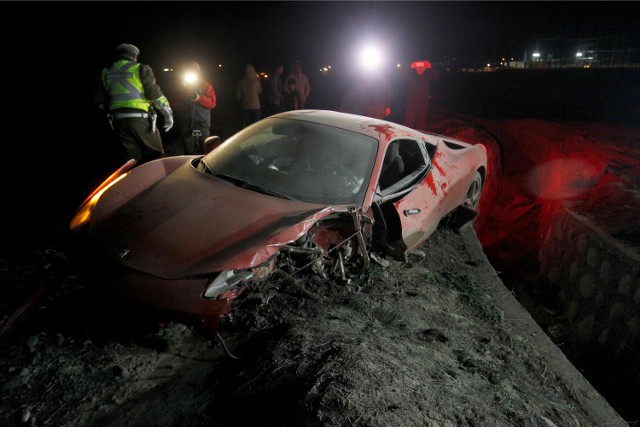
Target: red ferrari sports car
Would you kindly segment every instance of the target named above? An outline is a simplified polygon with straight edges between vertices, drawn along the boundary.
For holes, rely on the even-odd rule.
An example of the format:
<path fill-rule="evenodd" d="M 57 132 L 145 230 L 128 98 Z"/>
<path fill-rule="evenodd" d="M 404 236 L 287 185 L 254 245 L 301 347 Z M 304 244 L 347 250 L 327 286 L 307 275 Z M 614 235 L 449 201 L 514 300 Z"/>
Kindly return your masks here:
<path fill-rule="evenodd" d="M 371 261 L 391 257 L 400 259 L 430 236 L 442 219 L 456 216 L 470 221 L 478 205 L 487 170 L 486 147 L 416 130 L 386 121 L 332 111 L 300 110 L 273 115 L 242 130 L 205 155 L 167 157 L 137 166 L 131 159 L 93 192 L 79 208 L 70 226 L 86 265 L 91 265 L 93 275 L 115 292 L 178 315 L 176 319 L 217 332 L 221 316 L 228 315 L 239 292 L 278 277 L 317 275 L 328 280 L 347 281 L 365 272 Z"/>

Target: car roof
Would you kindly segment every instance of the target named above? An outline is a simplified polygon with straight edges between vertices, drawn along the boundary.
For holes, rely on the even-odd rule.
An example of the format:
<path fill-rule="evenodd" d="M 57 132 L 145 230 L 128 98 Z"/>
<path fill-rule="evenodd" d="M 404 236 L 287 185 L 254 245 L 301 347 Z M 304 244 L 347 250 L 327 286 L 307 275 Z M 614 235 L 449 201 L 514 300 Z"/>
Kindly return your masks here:
<path fill-rule="evenodd" d="M 326 110 L 306 109 L 308 110 L 295 110 L 289 111 L 279 114 L 275 117 L 294 119 L 309 121 L 316 123 L 347 129 L 351 129 L 356 126 L 373 122 L 378 123 L 380 120 L 369 117 L 348 113 Z"/>
<path fill-rule="evenodd" d="M 470 146 L 470 144 L 460 140 L 432 132 L 416 130 L 403 125 L 379 119 L 359 115 L 328 110 L 316 110 L 308 109 L 306 110 L 293 110 L 277 114 L 271 117 L 282 118 L 307 121 L 324 125 L 331 126 L 366 135 L 378 140 L 384 147 L 392 140 L 398 137 L 409 137 L 420 139 L 433 146 L 437 145 L 439 140 L 444 140 L 456 143 L 464 147 Z"/>
<path fill-rule="evenodd" d="M 394 123 L 379 119 L 359 115 L 328 110 L 294 110 L 275 115 L 272 117 L 300 120 L 331 126 L 363 134 L 368 135 L 380 140 L 389 139 L 401 135 L 410 135 L 414 137 L 420 137 L 421 133 L 407 127 Z M 381 137 L 380 133 L 384 133 L 387 138 Z"/>

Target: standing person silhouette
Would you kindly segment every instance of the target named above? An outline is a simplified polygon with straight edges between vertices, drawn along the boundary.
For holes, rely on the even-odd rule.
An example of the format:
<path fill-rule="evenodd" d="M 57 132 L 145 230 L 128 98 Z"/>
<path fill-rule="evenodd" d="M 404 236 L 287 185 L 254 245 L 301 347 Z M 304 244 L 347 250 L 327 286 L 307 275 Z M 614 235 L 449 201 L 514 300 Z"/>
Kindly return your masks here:
<path fill-rule="evenodd" d="M 261 110 L 260 95 L 262 91 L 262 87 L 258 76 L 254 68 L 251 64 L 246 64 L 244 76 L 242 78 L 238 83 L 236 89 L 236 98 L 241 102 L 242 116 L 242 127 L 244 128 L 260 120 L 261 118 Z"/>
<path fill-rule="evenodd" d="M 432 82 L 438 78 L 438 73 L 433 70 L 429 61 L 416 61 L 411 65 L 411 69 L 415 69 L 415 73 L 409 70 L 406 80 L 407 82 L 407 99 L 405 113 L 404 125 L 419 130 L 426 130 L 426 124 L 429 104 L 431 97 L 431 88 Z"/>
<path fill-rule="evenodd" d="M 160 111 L 164 117 L 163 129 L 167 133 L 173 126 L 173 114 L 169 102 L 156 82 L 154 74 L 150 66 L 138 63 L 140 51 L 137 47 L 131 44 L 119 44 L 116 49 L 117 59 L 112 65 L 103 69 L 101 77 L 102 89 L 98 99 L 99 107 L 106 110 L 112 127 L 126 154 L 126 160 L 134 159 L 141 164 L 164 156 L 164 150 L 160 134 L 156 127 L 156 115 L 154 109 Z"/>
<path fill-rule="evenodd" d="M 302 73 L 302 65 L 301 61 L 297 60 L 293 62 L 291 72 L 286 78 L 287 83 L 292 78 L 295 82 L 295 87 L 298 93 L 297 100 L 297 108 L 293 109 L 302 109 L 306 108 L 306 104 L 310 91 L 310 84 L 306 75 Z M 290 96 L 292 95 L 289 88 L 289 84 L 287 84 L 284 89 L 285 93 Z"/>
<path fill-rule="evenodd" d="M 199 62 L 192 61 L 187 66 L 183 77 L 182 88 L 176 100 L 176 121 L 178 125 L 180 142 L 179 150 L 182 154 L 195 155 L 204 153 L 204 141 L 211 133 L 211 110 L 215 108 L 217 104 L 216 95 L 212 85 L 201 77 Z"/>
<path fill-rule="evenodd" d="M 284 107 L 284 99 L 282 83 L 283 65 L 278 65 L 275 69 L 269 81 L 268 91 L 267 112 L 268 116 L 282 112 Z"/>

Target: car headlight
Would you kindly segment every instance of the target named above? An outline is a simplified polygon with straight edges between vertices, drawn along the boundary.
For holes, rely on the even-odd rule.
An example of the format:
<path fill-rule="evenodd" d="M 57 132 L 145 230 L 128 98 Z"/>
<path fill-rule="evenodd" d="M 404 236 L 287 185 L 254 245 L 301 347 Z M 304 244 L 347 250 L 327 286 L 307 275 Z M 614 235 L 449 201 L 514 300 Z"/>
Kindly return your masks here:
<path fill-rule="evenodd" d="M 135 165 L 136 161 L 135 159 L 131 159 L 113 173 L 85 199 L 76 213 L 70 223 L 70 230 L 76 229 L 87 223 L 91 219 L 91 214 L 102 194 L 109 188 L 127 175 L 129 170 Z"/>
<path fill-rule="evenodd" d="M 247 270 L 243 270 L 235 272 L 231 270 L 226 270 L 221 272 L 216 277 L 207 284 L 203 297 L 211 299 L 215 298 L 227 290 L 235 286 L 239 283 L 253 277 L 253 273 Z"/>

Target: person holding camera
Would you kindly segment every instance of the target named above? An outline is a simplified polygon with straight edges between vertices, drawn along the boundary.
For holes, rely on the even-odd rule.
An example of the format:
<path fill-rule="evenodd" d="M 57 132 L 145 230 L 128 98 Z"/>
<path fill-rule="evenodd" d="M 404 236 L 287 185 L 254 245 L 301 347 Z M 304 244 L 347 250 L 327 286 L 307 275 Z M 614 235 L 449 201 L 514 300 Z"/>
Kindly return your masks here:
<path fill-rule="evenodd" d="M 204 141 L 210 135 L 211 123 L 211 110 L 217 106 L 216 95 L 212 85 L 201 77 L 200 73 L 201 69 L 198 62 L 192 61 L 186 68 L 182 83 L 181 90 L 176 99 L 175 105 L 177 126 L 179 133 L 178 150 L 179 154 L 196 155 L 204 153 Z"/>

